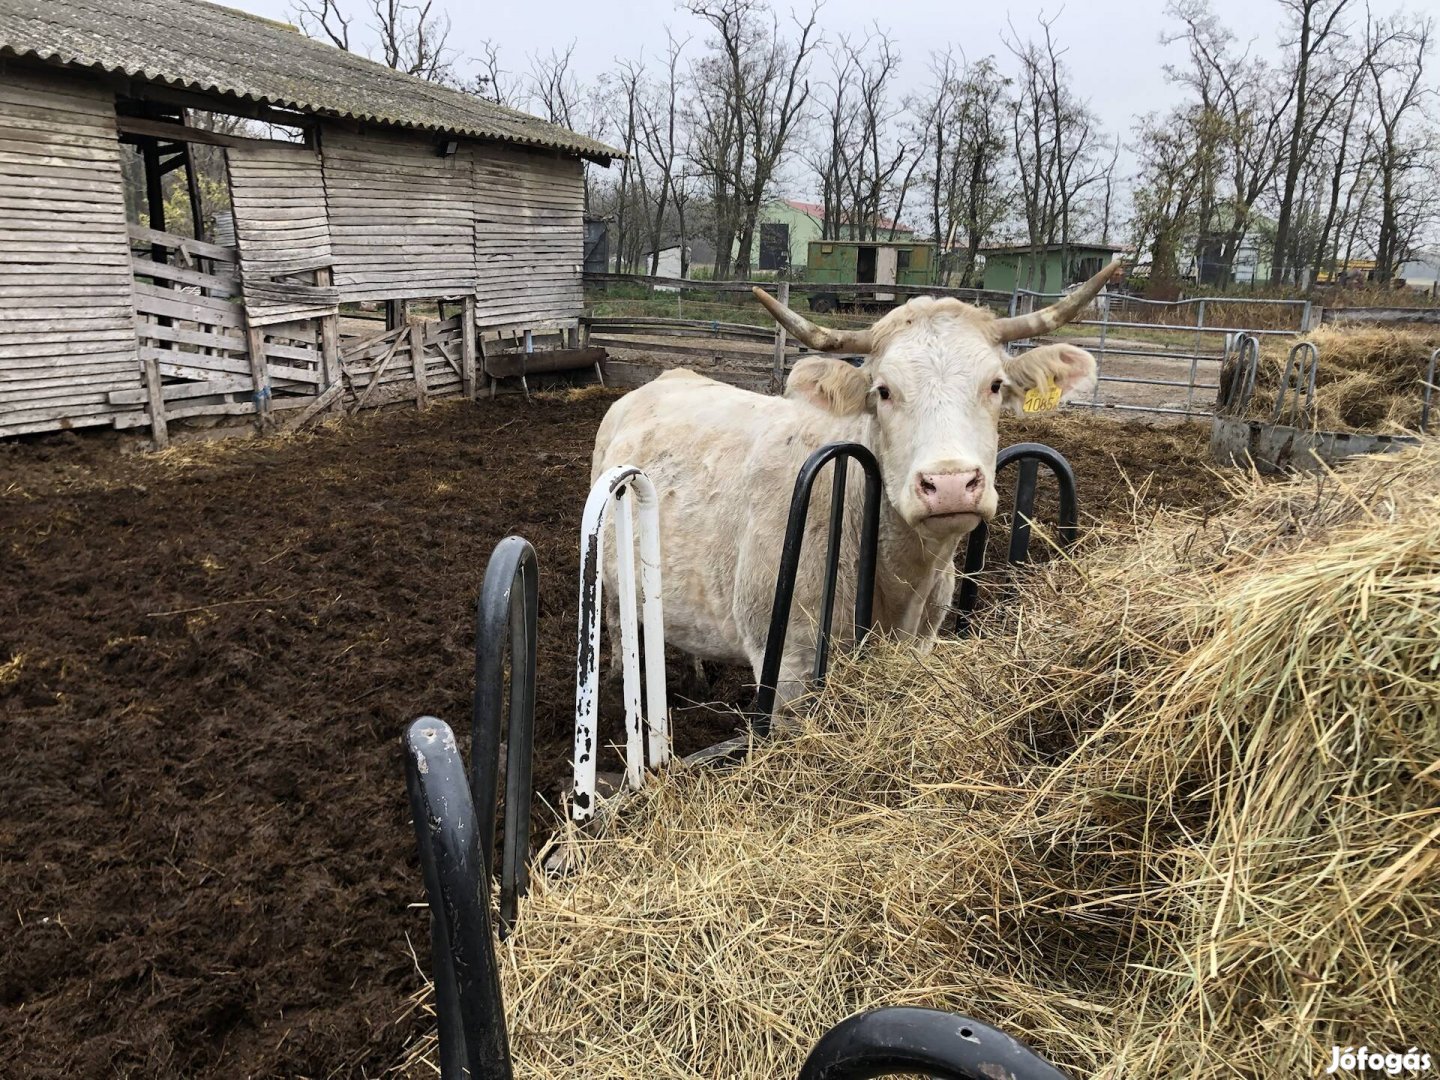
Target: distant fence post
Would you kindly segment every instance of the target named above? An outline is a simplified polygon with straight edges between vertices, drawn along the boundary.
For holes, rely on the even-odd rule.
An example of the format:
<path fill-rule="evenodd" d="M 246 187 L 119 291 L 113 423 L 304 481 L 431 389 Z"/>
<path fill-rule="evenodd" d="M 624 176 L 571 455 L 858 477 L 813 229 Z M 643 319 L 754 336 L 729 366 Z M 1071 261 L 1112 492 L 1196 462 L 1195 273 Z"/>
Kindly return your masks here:
<path fill-rule="evenodd" d="M 777 323 L 775 331 L 774 358 L 774 376 L 777 392 L 783 388 L 785 377 L 785 362 L 786 332 L 783 326 Z M 779 283 L 778 294 L 778 300 L 783 306 L 788 306 L 789 302 L 790 285 L 788 280 L 783 280 Z"/>

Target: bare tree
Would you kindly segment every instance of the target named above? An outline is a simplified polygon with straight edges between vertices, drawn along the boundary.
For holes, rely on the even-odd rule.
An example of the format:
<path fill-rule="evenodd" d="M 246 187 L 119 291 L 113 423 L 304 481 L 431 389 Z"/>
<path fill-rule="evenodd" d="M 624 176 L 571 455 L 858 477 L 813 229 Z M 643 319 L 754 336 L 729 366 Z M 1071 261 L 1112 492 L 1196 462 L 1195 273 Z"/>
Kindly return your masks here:
<path fill-rule="evenodd" d="M 513 106 L 519 89 L 511 77 L 511 73 L 501 68 L 499 50 L 495 43 L 487 39 L 480 42 L 482 52 L 475 60 L 480 69 L 467 89 L 477 96 L 503 106 Z"/>
<path fill-rule="evenodd" d="M 638 230 L 633 236 L 630 228 L 634 215 L 648 204 L 648 186 L 644 159 L 638 152 L 641 114 L 644 108 L 642 97 L 646 91 L 643 61 L 625 61 L 620 64 L 619 82 L 622 95 L 618 127 L 621 142 L 620 149 L 626 154 L 621 163 L 615 214 L 616 224 L 616 254 L 617 272 L 632 271 L 638 261 L 637 241 L 639 237 Z"/>
<path fill-rule="evenodd" d="M 912 125 L 923 148 L 920 181 L 927 198 L 931 233 L 939 249 L 939 279 L 947 285 L 957 272 L 961 286 L 971 285 L 980 248 L 1006 213 L 1010 188 L 1003 165 L 1009 146 L 1009 102 L 1006 94 L 1011 81 L 1001 75 L 991 56 L 969 65 L 947 50 L 932 57 L 931 80 L 911 105 Z"/>
<path fill-rule="evenodd" d="M 1170 78 L 1193 91 L 1201 107 L 1218 120 L 1224 147 L 1223 169 L 1229 189 L 1223 194 L 1217 190 L 1213 204 L 1202 204 L 1198 231 L 1203 275 L 1205 263 L 1213 267 L 1219 284 L 1232 280 L 1236 259 L 1251 230 L 1251 216 L 1257 202 L 1270 187 L 1280 168 L 1285 127 L 1295 89 L 1261 60 L 1234 51 L 1234 36 L 1217 21 L 1206 0 L 1172 0 L 1169 12 L 1183 24 L 1182 31 L 1162 37 L 1162 43 L 1183 43 L 1188 53 L 1186 64 L 1166 67 Z"/>
<path fill-rule="evenodd" d="M 823 204 L 822 235 L 826 238 L 879 239 L 880 223 L 885 216 L 897 216 L 903 209 L 904 196 L 919 159 L 914 143 L 895 122 L 902 109 L 891 95 L 900 60 L 889 37 L 877 28 L 858 44 L 842 36 L 829 52 L 832 68 L 821 103 L 822 139 L 811 164 L 820 177 Z M 893 224 L 888 239 L 895 238 Z"/>
<path fill-rule="evenodd" d="M 1068 266 L 1068 252 L 1087 190 L 1106 176 L 1097 158 L 1100 131 L 1098 121 L 1086 103 L 1076 97 L 1061 59 L 1065 51 L 1058 47 L 1053 33 L 1054 19 L 1038 19 L 1042 40 L 1018 41 L 1018 35 L 1005 42 L 1019 64 L 1018 93 L 1012 104 L 1012 141 L 1020 183 L 1026 231 L 1033 252 L 1047 245 L 1060 245 L 1062 266 Z M 1031 279 L 1040 260 L 1030 259 Z"/>
<path fill-rule="evenodd" d="M 352 18 L 344 15 L 337 0 L 297 0 L 292 7 L 292 11 L 303 30 L 309 37 L 328 40 L 333 45 L 346 51 L 351 51 L 350 38 L 350 29 Z"/>
<path fill-rule="evenodd" d="M 1293 18 L 1296 37 L 1293 64 L 1294 89 L 1291 98 L 1291 115 L 1275 234 L 1271 273 L 1272 283 L 1280 283 L 1297 263 L 1293 257 L 1291 232 L 1296 192 L 1304 166 L 1312 157 L 1316 143 L 1328 122 L 1331 113 L 1346 93 L 1345 78 L 1340 71 L 1316 71 L 1330 53 L 1330 60 L 1345 32 L 1339 18 L 1351 0 L 1279 0 Z M 1319 93 L 1314 92 L 1317 81 L 1322 87 Z"/>
<path fill-rule="evenodd" d="M 1182 257 L 1199 242 L 1200 212 L 1208 184 L 1213 186 L 1219 142 L 1215 135 L 1218 119 L 1202 106 L 1193 104 L 1177 108 L 1164 115 L 1150 114 L 1137 120 L 1132 147 L 1140 164 L 1132 198 L 1131 230 L 1136 251 L 1149 252 L 1152 281 L 1173 282 L 1182 276 Z"/>
<path fill-rule="evenodd" d="M 664 224 L 673 202 L 678 213 L 679 232 L 678 241 L 681 254 L 681 277 L 688 271 L 687 240 L 683 205 L 675 199 L 678 181 L 683 187 L 683 182 L 677 174 L 681 147 L 678 138 L 680 111 L 677 104 L 680 90 L 680 59 L 688 41 L 678 41 L 667 31 L 668 48 L 664 82 L 642 101 L 640 113 L 640 145 L 655 171 L 660 187 L 654 198 L 650 220 L 650 275 L 657 274 Z"/>
<path fill-rule="evenodd" d="M 455 69 L 457 54 L 448 44 L 450 21 L 445 12 L 434 10 L 434 0 L 426 0 L 422 3 L 406 3 L 401 0 L 370 0 L 371 21 L 367 26 L 384 63 L 391 68 L 435 82 L 457 85 L 458 79 Z M 341 11 L 339 0 L 294 0 L 293 11 L 302 29 L 309 36 L 324 40 L 346 51 L 357 51 L 352 44 L 353 16 L 347 16 Z"/>
<path fill-rule="evenodd" d="M 816 7 L 802 20 L 797 17 L 794 41 L 785 39 L 778 19 L 761 0 L 691 0 L 688 10 L 711 26 L 710 55 L 702 61 L 696 117 L 708 129 L 699 142 L 699 162 L 707 173 L 716 197 L 717 276 L 729 276 L 732 245 L 739 241 L 733 269 L 743 277 L 749 274 L 758 213 L 781 165 L 793 148 L 795 129 L 803 117 L 810 91 L 807 78 L 812 56 L 819 43 Z"/>
<path fill-rule="evenodd" d="M 1389 282 L 1408 253 L 1413 239 L 1433 203 L 1433 194 L 1410 183 L 1411 174 L 1429 172 L 1435 163 L 1434 141 L 1425 133 L 1406 130 L 1410 120 L 1420 118 L 1422 104 L 1431 93 L 1422 83 L 1434 25 L 1427 19 L 1416 18 L 1390 32 L 1388 47 L 1372 51 L 1366 69 L 1373 89 L 1376 122 L 1371 138 L 1371 155 L 1379 184 L 1380 218 L 1375 245 L 1376 277 Z M 1433 188 L 1433 175 L 1426 183 Z"/>

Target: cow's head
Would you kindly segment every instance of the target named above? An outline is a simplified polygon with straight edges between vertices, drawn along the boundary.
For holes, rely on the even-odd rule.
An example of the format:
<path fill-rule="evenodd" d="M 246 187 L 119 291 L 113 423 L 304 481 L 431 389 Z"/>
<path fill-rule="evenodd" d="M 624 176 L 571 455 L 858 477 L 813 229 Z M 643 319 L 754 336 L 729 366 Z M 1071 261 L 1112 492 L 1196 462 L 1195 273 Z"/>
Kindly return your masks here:
<path fill-rule="evenodd" d="M 839 415 L 872 414 L 875 449 L 888 499 L 908 524 L 940 538 L 968 531 L 995 513 L 994 471 L 999 413 L 1054 408 L 1060 401 L 1093 387 L 1095 360 L 1086 350 L 1063 344 L 1048 345 L 1011 358 L 1003 347 L 1008 342 L 1046 333 L 1075 318 L 1118 269 L 1119 263 L 1107 267 L 1070 296 L 1043 310 L 1006 319 L 951 298 L 917 297 L 887 314 L 865 331 L 837 331 L 814 325 L 757 287 L 753 292 L 788 332 L 816 350 L 864 354 L 864 364 L 857 368 L 839 359 L 808 357 L 794 367 L 785 392 Z"/>

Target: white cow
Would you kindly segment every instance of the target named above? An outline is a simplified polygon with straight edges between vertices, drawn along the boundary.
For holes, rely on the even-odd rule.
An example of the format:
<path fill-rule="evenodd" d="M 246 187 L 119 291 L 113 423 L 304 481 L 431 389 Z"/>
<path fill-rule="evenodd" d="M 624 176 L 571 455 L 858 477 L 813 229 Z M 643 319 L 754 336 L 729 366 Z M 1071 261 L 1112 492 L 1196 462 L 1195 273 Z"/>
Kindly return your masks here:
<path fill-rule="evenodd" d="M 925 648 L 933 644 L 953 597 L 956 546 L 979 522 L 994 515 L 998 417 L 1002 411 L 1020 412 L 1027 390 L 1063 399 L 1093 387 L 1095 359 L 1081 348 L 1057 343 L 1009 358 L 1003 343 L 1051 331 L 1076 316 L 1116 270 L 1112 264 L 1066 299 L 1042 311 L 1004 319 L 956 300 L 916 297 L 863 331 L 835 331 L 815 326 L 758 288 L 756 295 L 788 332 L 818 350 L 865 354 L 863 367 L 820 356 L 798 362 L 781 398 L 745 391 L 685 370 L 673 370 L 615 402 L 598 428 L 591 479 L 618 464 L 638 465 L 654 483 L 660 502 L 665 640 L 702 660 L 749 664 L 759 679 L 788 509 L 797 473 L 808 456 L 825 443 L 853 440 L 870 448 L 880 464 L 883 492 L 874 616 L 877 629 L 912 636 Z M 821 476 L 815 488 L 778 688 L 781 703 L 798 695 L 814 661 L 829 512 L 829 479 Z M 841 641 L 853 627 L 854 565 L 864 472 L 851 463 L 835 631 Z M 605 566 L 605 593 L 617 596 L 614 560 Z"/>

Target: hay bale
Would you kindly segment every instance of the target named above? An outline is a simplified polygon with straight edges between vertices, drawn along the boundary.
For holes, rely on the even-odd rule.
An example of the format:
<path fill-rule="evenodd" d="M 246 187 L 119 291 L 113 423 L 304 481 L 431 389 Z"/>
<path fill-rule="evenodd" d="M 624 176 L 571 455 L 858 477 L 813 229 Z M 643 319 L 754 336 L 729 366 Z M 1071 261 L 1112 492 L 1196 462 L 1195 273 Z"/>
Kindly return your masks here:
<path fill-rule="evenodd" d="M 1440 342 L 1440 332 L 1402 329 L 1322 327 L 1303 337 L 1317 346 L 1320 355 L 1314 410 L 1305 425 L 1317 430 L 1390 434 L 1410 433 L 1418 429 L 1429 354 Z M 1246 415 L 1253 419 L 1270 420 L 1293 340 L 1280 339 L 1264 348 L 1257 369 L 1255 393 Z M 1440 393 L 1434 399 L 1440 408 Z"/>
<path fill-rule="evenodd" d="M 826 689 L 801 716 L 796 736 L 763 746 L 732 771 L 684 770 L 638 794 L 602 837 L 577 836 L 587 867 L 570 880 L 539 881 L 501 955 L 514 1052 L 522 1076 L 587 1078 L 793 1075 L 819 1034 L 852 1011 L 883 1004 L 921 1004 L 964 1011 L 1010 1030 L 1079 1075 L 1114 1079 L 1312 1076 L 1329 1063 L 1330 1045 L 1440 1048 L 1440 446 L 1351 463 L 1339 473 L 1244 491 L 1235 509 L 1206 521 L 1174 511 L 1094 546 L 1075 561 L 1036 566 L 1005 609 L 989 616 L 979 639 L 943 643 L 926 657 L 897 642 L 842 660 Z"/>

